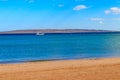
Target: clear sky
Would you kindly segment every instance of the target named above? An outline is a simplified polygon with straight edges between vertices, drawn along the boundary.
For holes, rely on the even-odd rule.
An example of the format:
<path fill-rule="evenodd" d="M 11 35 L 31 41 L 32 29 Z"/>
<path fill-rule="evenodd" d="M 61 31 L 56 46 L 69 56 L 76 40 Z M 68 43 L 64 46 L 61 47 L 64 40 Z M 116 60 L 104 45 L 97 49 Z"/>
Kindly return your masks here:
<path fill-rule="evenodd" d="M 8 30 L 25 29 L 76 29 L 74 28 L 81 29 L 96 29 L 115 30 L 120 30 L 120 0 L 0 0 L 0 31 Z"/>

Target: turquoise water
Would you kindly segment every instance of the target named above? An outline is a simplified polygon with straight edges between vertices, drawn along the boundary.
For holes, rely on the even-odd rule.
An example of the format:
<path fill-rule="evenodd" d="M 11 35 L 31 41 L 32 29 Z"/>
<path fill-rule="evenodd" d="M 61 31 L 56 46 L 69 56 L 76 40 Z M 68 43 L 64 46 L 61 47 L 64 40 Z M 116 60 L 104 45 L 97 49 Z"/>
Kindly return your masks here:
<path fill-rule="evenodd" d="M 47 34 L 39 36 L 35 35 L 0 35 L 0 63 L 11 62 L 16 62 L 36 60 L 43 60 L 60 59 L 76 59 L 91 58 L 95 58 L 112 57 L 120 57 L 120 35 L 119 33 L 115 34 L 114 33 L 110 34 L 106 33 L 108 34 Z"/>

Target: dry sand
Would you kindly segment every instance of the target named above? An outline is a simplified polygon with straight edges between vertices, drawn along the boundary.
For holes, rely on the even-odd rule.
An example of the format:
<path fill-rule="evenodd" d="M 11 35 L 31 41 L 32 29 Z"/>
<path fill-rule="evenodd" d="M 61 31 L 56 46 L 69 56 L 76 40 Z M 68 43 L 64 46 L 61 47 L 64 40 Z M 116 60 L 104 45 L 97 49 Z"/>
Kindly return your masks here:
<path fill-rule="evenodd" d="M 19 64 L 0 64 L 0 80 L 120 80 L 120 58 L 112 58 L 110 59 L 103 59 L 85 60 L 74 60 L 60 61 L 56 61 L 38 62 L 23 63 Z"/>

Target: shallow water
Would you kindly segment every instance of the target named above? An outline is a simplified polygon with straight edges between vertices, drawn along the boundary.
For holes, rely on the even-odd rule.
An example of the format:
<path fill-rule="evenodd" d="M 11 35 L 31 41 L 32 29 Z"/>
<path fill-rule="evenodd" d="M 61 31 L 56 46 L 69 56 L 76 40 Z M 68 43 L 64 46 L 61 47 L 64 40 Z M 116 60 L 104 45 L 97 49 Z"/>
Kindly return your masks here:
<path fill-rule="evenodd" d="M 110 33 L 106 33 L 104 34 L 47 34 L 39 36 L 35 35 L 0 35 L 0 62 L 2 63 L 19 62 L 24 61 L 39 60 L 64 59 L 76 59 L 91 58 L 116 57 L 120 57 L 120 35 L 119 33 L 115 34 L 117 33 L 108 34 Z"/>

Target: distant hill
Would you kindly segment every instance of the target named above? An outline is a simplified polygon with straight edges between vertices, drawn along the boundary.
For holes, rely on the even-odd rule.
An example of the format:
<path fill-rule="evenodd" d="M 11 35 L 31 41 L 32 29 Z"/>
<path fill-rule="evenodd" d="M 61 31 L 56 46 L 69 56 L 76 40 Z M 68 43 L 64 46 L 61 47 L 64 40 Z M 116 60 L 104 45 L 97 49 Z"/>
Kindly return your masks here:
<path fill-rule="evenodd" d="M 43 33 L 98 33 L 111 32 L 119 32 L 117 31 L 103 30 L 96 30 L 82 29 L 30 29 L 26 30 L 20 30 L 6 31 L 0 32 L 0 34 L 30 34 Z"/>

